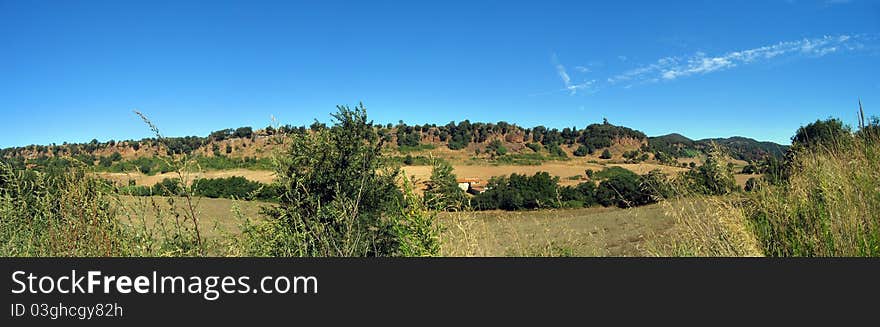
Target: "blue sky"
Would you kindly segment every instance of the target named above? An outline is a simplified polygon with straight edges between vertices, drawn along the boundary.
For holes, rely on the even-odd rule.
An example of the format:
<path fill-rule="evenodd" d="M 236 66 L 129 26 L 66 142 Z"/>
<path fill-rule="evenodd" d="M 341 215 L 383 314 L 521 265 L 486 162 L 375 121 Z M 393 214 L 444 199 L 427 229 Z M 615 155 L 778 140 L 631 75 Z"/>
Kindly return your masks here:
<path fill-rule="evenodd" d="M 226 127 L 269 125 L 271 115 L 281 123 L 308 124 L 316 118 L 324 122 L 337 105 L 364 102 L 372 119 L 378 122 L 439 123 L 464 120 L 513 122 L 525 126 L 582 127 L 606 117 L 613 123 L 633 127 L 654 136 L 676 131 L 692 138 L 741 136 L 786 143 L 799 125 L 833 115 L 853 124 L 860 96 L 868 113 L 880 114 L 880 1 L 855 0 L 679 1 L 234 1 L 0 1 L 0 147 L 40 144 L 149 137 L 150 131 L 131 111 L 136 108 L 151 117 L 166 136 L 201 135 Z"/>

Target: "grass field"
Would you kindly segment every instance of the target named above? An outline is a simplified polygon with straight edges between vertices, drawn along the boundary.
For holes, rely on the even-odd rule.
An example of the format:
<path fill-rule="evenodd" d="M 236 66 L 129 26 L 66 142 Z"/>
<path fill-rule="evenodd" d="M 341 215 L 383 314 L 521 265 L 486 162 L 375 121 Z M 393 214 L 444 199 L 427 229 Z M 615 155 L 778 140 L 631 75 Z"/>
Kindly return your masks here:
<path fill-rule="evenodd" d="M 226 199 L 217 199 L 196 197 L 193 204 L 199 218 L 203 235 L 208 239 L 225 237 L 224 233 L 238 234 L 242 216 L 254 220 L 263 219 L 260 213 L 260 208 L 272 204 L 256 201 L 241 201 Z M 181 214 L 187 210 L 188 206 L 183 197 L 167 197 L 155 196 L 151 197 L 121 196 L 121 204 L 122 210 L 118 214 L 124 223 L 131 219 L 144 221 L 148 227 L 153 228 L 161 216 L 168 224 L 177 214 Z"/>
<path fill-rule="evenodd" d="M 447 256 L 645 256 L 647 242 L 654 237 L 666 233 L 673 224 L 671 219 L 664 216 L 659 205 L 651 205 L 642 207 L 627 209 L 597 207 L 589 208 L 510 212 L 505 211 L 460 212 L 440 213 L 438 219 L 442 227 L 442 255 Z M 229 234 L 237 234 L 242 217 L 247 217 L 252 220 L 262 219 L 260 207 L 272 204 L 255 201 L 236 201 L 225 199 L 196 198 L 195 207 L 200 218 L 203 234 L 206 239 L 220 241 Z M 154 227 L 160 213 L 164 220 L 173 220 L 175 216 L 168 197 L 123 197 L 124 211 L 120 213 L 121 219 L 144 219 L 148 226 Z M 186 205 L 182 198 L 173 198 L 174 207 L 177 212 L 186 211 Z"/>
<path fill-rule="evenodd" d="M 674 221 L 664 215 L 658 204 L 628 209 L 594 207 L 590 208 L 528 211 L 496 211 L 441 213 L 439 219 L 444 229 L 442 255 L 448 256 L 647 256 L 650 240 L 666 233 L 673 225 Z"/>

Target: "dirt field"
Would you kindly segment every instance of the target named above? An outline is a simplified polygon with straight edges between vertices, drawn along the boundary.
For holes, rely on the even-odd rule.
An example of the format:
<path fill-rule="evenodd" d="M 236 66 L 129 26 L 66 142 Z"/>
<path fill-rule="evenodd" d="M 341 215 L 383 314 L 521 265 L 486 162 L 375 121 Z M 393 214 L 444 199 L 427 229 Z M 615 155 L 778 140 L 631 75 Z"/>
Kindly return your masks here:
<path fill-rule="evenodd" d="M 198 178 L 222 178 L 236 176 L 241 176 L 251 180 L 266 183 L 271 183 L 274 178 L 274 171 L 239 169 L 231 169 L 229 170 L 221 170 L 193 173 L 187 176 L 189 182 Z M 125 184 L 130 180 L 135 180 L 136 185 L 152 186 L 166 178 L 177 178 L 177 173 L 168 173 L 152 175 L 144 175 L 140 173 L 112 173 L 102 172 L 97 174 L 99 177 L 109 179 L 117 182 L 121 184 Z"/>
<path fill-rule="evenodd" d="M 583 180 L 571 180 L 567 177 L 580 175 L 582 178 L 588 168 L 598 172 L 608 166 L 619 166 L 639 174 L 645 174 L 654 169 L 658 169 L 668 174 L 673 174 L 688 170 L 681 168 L 647 163 L 633 164 L 620 164 L 610 163 L 605 166 L 598 164 L 572 160 L 564 162 L 548 162 L 541 165 L 532 166 L 528 165 L 453 165 L 455 174 L 460 178 L 476 178 L 487 180 L 495 176 L 509 175 L 515 173 L 520 174 L 533 175 L 538 172 L 547 172 L 551 175 L 560 177 L 560 185 L 576 185 Z M 406 166 L 402 168 L 405 174 L 418 182 L 428 180 L 433 169 L 429 166 Z"/>
<path fill-rule="evenodd" d="M 461 178 L 476 178 L 487 180 L 495 176 L 509 175 L 514 173 L 532 175 L 541 171 L 560 177 L 560 185 L 575 185 L 583 181 L 568 179 L 573 176 L 584 176 L 587 169 L 599 171 L 609 166 L 619 166 L 639 174 L 644 174 L 657 168 L 668 174 L 673 174 L 688 170 L 683 168 L 647 163 L 634 164 L 612 163 L 602 164 L 590 163 L 583 160 L 572 160 L 559 162 L 547 162 L 541 165 L 528 165 L 454 164 L 454 173 Z M 190 181 L 199 178 L 222 178 L 234 176 L 241 176 L 251 180 L 270 184 L 274 178 L 274 172 L 264 170 L 232 169 L 228 170 L 207 171 L 193 174 L 186 177 Z M 100 177 L 115 181 L 121 185 L 127 184 L 129 180 L 134 180 L 137 185 L 152 186 L 166 178 L 177 178 L 177 173 L 168 173 L 152 175 L 145 175 L 138 173 L 112 173 L 102 172 L 96 174 Z M 431 166 L 405 166 L 401 168 L 407 177 L 413 177 L 418 184 L 430 178 Z"/>
<path fill-rule="evenodd" d="M 734 177 L 736 181 L 737 185 L 741 186 L 739 187 L 744 187 L 748 179 L 753 178 L 759 179 L 764 174 L 735 174 Z"/>

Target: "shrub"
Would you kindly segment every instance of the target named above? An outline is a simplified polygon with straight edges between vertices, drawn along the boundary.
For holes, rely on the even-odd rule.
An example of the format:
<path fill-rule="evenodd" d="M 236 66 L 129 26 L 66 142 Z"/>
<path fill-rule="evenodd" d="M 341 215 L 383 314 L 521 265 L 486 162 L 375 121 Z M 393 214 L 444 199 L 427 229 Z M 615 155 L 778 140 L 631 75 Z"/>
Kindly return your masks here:
<path fill-rule="evenodd" d="M 0 162 L 0 222 L 0 256 L 117 256 L 132 255 L 134 240 L 117 218 L 117 209 L 111 196 L 103 191 L 108 186 L 82 171 L 68 170 L 58 174 L 46 174 L 14 169 Z"/>
<path fill-rule="evenodd" d="M 700 193 L 708 195 L 722 195 L 727 194 L 739 189 L 736 183 L 731 169 L 729 166 L 722 163 L 720 153 L 714 151 L 710 152 L 705 162 L 700 166 L 687 172 L 685 176 L 689 183 L 689 188 Z"/>
<path fill-rule="evenodd" d="M 152 187 L 152 195 L 169 196 L 176 196 L 181 195 L 184 190 L 180 179 L 174 178 L 165 178 Z"/>
<path fill-rule="evenodd" d="M 453 211 L 461 210 L 467 208 L 468 204 L 468 198 L 464 191 L 458 187 L 457 179 L 450 164 L 436 158 L 433 163 L 433 169 L 424 194 L 424 199 L 428 208 L 436 210 Z"/>
<path fill-rule="evenodd" d="M 566 207 L 586 207 L 594 205 L 598 203 L 596 197 L 596 185 L 591 182 L 583 182 L 574 187 L 568 186 L 562 187 L 560 190 L 560 196 Z"/>
<path fill-rule="evenodd" d="M 575 156 L 582 157 L 586 156 L 589 152 L 589 148 L 583 145 L 580 145 L 573 153 Z"/>
<path fill-rule="evenodd" d="M 284 256 L 386 256 L 395 254 L 399 245 L 392 218 L 385 214 L 402 201 L 402 195 L 395 182 L 400 170 L 388 166 L 382 156 L 383 144 L 368 118 L 362 105 L 353 109 L 339 105 L 332 127 L 316 129 L 313 133 L 294 135 L 285 157 L 280 158 L 276 171 L 281 189 L 278 206 L 265 209 L 270 218 L 268 225 L 252 229 L 246 229 L 247 237 L 258 240 L 259 245 L 249 251 L 261 255 Z"/>
<path fill-rule="evenodd" d="M 800 127 L 797 132 L 792 138 L 792 143 L 793 147 L 807 147 L 807 148 L 820 146 L 829 147 L 834 147 L 838 145 L 842 142 L 848 142 L 851 138 L 851 131 L 849 127 L 843 124 L 841 120 L 834 118 L 830 118 L 825 120 L 818 120 L 805 126 Z"/>
<path fill-rule="evenodd" d="M 744 188 L 745 191 L 748 192 L 754 191 L 758 186 L 759 182 L 757 178 L 753 177 L 750 177 L 746 182 Z"/>
<path fill-rule="evenodd" d="M 604 149 L 602 153 L 599 158 L 602 159 L 611 159 L 612 157 L 612 155 L 608 149 Z"/>
<path fill-rule="evenodd" d="M 552 156 L 559 158 L 567 158 L 567 154 L 564 151 L 559 145 L 554 143 L 546 146 Z"/>
<path fill-rule="evenodd" d="M 231 176 L 233 177 L 209 179 L 198 179 L 194 181 L 192 186 L 195 194 L 201 196 L 213 198 L 247 199 L 245 200 L 262 199 L 268 200 L 274 197 L 274 190 L 268 185 L 253 181 L 248 180 L 243 177 L 237 176 Z"/>
<path fill-rule="evenodd" d="M 641 187 L 642 192 L 650 196 L 653 202 L 660 201 L 658 200 L 672 198 L 675 194 L 674 185 L 670 180 L 669 176 L 663 173 L 659 169 L 655 169 L 642 176 Z"/>
<path fill-rule="evenodd" d="M 544 146 L 539 143 L 536 143 L 532 142 L 526 144 L 527 147 L 536 153 L 539 153 L 543 147 Z"/>
<path fill-rule="evenodd" d="M 396 256 L 414 257 L 435 256 L 440 255 L 440 229 L 436 222 L 436 213 L 425 206 L 426 201 L 417 195 L 413 190 L 412 183 L 404 176 L 402 197 L 394 208 L 391 230 L 395 241 L 396 248 L 392 254 Z"/>
<path fill-rule="evenodd" d="M 495 177 L 490 180 L 486 191 L 475 196 L 472 203 L 475 209 L 482 210 L 490 210 L 494 209 L 513 210 L 559 207 L 559 203 L 557 191 L 558 177 L 551 177 L 547 172 L 539 172 L 532 176 L 513 174 L 508 177 Z"/>
<path fill-rule="evenodd" d="M 598 187 L 596 192 L 596 196 L 599 203 L 605 206 L 617 206 L 623 208 L 627 208 L 647 204 L 654 202 L 649 193 L 643 192 L 641 176 L 627 170 L 628 173 L 618 173 L 601 182 Z"/>
<path fill-rule="evenodd" d="M 500 140 L 493 140 L 487 147 L 487 152 L 491 153 L 493 157 L 496 156 L 502 156 L 506 154 L 508 150 L 507 149 Z"/>

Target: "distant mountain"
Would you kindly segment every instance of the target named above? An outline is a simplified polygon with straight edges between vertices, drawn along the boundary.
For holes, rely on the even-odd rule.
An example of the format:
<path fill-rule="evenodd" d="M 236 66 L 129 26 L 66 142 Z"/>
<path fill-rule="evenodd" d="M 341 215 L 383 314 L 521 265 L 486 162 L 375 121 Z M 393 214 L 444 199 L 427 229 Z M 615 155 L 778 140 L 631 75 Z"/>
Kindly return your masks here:
<path fill-rule="evenodd" d="M 713 142 L 728 149 L 735 158 L 748 161 L 755 161 L 770 156 L 778 158 L 782 158 L 788 149 L 788 146 L 778 144 L 771 142 L 763 142 L 744 137 L 736 136 L 727 138 L 715 138 L 705 139 L 696 141 L 704 146 L 709 146 Z"/>
<path fill-rule="evenodd" d="M 662 152 L 677 157 L 692 157 L 705 152 L 711 147 L 713 143 L 728 151 L 733 158 L 748 161 L 754 161 L 769 157 L 782 158 L 789 147 L 771 142 L 762 142 L 749 138 L 737 136 L 726 138 L 712 138 L 697 140 L 693 140 L 680 134 L 673 133 L 665 135 L 653 137 L 649 137 L 649 148 L 654 152 Z"/>

